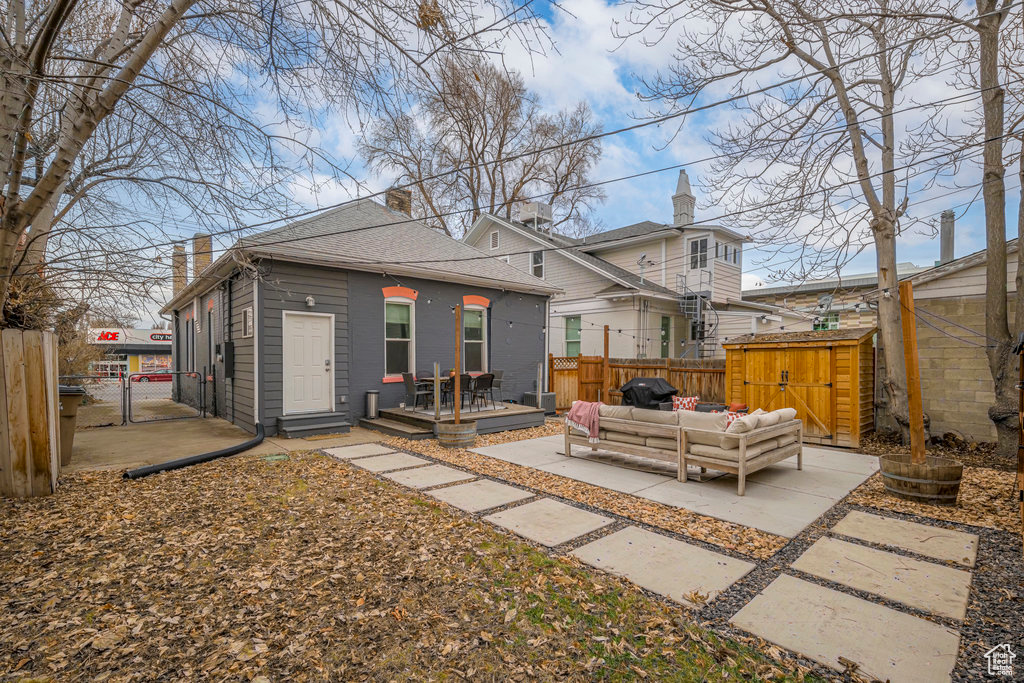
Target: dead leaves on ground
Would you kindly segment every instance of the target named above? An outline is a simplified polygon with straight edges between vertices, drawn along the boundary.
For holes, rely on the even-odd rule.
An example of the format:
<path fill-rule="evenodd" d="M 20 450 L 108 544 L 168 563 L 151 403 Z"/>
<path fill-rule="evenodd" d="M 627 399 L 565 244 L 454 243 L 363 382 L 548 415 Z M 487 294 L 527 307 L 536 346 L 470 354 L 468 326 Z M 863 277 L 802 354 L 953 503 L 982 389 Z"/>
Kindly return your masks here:
<path fill-rule="evenodd" d="M 1016 532 L 1020 530 L 1019 503 L 1014 495 L 1016 473 L 986 468 L 964 467 L 961 485 L 956 506 L 938 506 L 899 499 L 885 492 L 880 473 L 876 473 L 848 496 L 846 502 L 942 520 Z"/>
<path fill-rule="evenodd" d="M 648 597 L 625 582 L 546 555 L 487 526 L 328 458 L 293 453 L 289 460 L 269 462 L 255 456 L 240 456 L 128 483 L 112 472 L 79 473 L 63 478 L 58 494 L 45 498 L 0 503 L 0 679 L 104 680 L 223 679 L 262 681 L 431 679 L 436 678 L 531 679 L 652 676 L 779 676 L 781 666 L 716 637 L 681 618 L 682 609 Z"/>

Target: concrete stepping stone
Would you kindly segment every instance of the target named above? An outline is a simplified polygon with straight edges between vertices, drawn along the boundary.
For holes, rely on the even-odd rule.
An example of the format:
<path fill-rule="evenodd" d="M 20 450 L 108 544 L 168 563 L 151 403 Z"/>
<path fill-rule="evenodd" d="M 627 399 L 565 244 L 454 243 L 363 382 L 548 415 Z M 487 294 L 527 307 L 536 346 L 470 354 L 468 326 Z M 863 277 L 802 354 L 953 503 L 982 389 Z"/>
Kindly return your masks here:
<path fill-rule="evenodd" d="M 429 495 L 466 512 L 476 512 L 504 505 L 535 496 L 533 493 L 497 482 L 489 480 L 480 480 L 473 482 L 430 491 Z"/>
<path fill-rule="evenodd" d="M 380 444 L 372 443 L 367 443 L 335 448 L 325 449 L 326 453 L 333 457 L 344 460 L 391 453 L 395 452 L 395 449 Z"/>
<path fill-rule="evenodd" d="M 355 460 L 352 464 L 369 471 L 379 473 L 419 465 L 427 464 L 430 461 L 404 453 L 391 453 L 375 456 L 362 458 Z"/>
<path fill-rule="evenodd" d="M 787 575 L 782 575 L 776 579 L 731 619 L 733 625 L 778 645 L 840 671 L 846 668 L 840 661 L 840 657 L 858 664 L 858 674 L 895 683 L 932 683 L 949 680 L 959 649 L 959 634 L 941 625 Z"/>
<path fill-rule="evenodd" d="M 476 475 L 442 465 L 436 465 L 386 474 L 384 476 L 396 482 L 412 488 L 419 489 L 476 478 Z"/>
<path fill-rule="evenodd" d="M 549 547 L 557 546 L 611 524 L 613 520 L 548 498 L 543 499 L 487 516 L 485 519 L 528 539 Z"/>
<path fill-rule="evenodd" d="M 934 563 L 919 560 L 833 538 L 823 537 L 818 540 L 792 564 L 793 568 L 855 589 L 864 591 L 938 615 L 958 620 L 963 619 L 967 609 L 971 576 L 970 572 Z"/>
<path fill-rule="evenodd" d="M 498 459 L 518 465 L 532 467 L 564 460 L 565 456 L 557 452 L 564 448 L 564 436 L 552 436 L 470 449 L 472 452 Z"/>
<path fill-rule="evenodd" d="M 630 526 L 574 550 L 572 554 L 587 564 L 624 578 L 644 588 L 690 606 L 699 607 L 701 600 L 691 600 L 695 593 L 709 600 L 741 578 L 756 566 L 752 563 L 736 559 L 647 530 Z"/>
<path fill-rule="evenodd" d="M 832 532 L 873 543 L 899 548 L 925 556 L 973 567 L 976 561 L 978 537 L 973 534 L 857 511 L 852 511 L 833 527 Z"/>

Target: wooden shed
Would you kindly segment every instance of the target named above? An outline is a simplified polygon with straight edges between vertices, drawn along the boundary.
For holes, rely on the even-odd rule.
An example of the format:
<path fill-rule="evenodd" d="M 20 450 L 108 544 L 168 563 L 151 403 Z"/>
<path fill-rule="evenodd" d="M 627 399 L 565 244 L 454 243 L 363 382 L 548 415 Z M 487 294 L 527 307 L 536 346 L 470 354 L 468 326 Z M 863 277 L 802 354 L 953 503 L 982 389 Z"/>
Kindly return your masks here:
<path fill-rule="evenodd" d="M 858 447 L 862 436 L 874 430 L 874 327 L 841 330 L 786 332 L 775 334 L 754 334 L 734 338 L 723 345 L 726 350 L 726 393 L 728 402 L 748 404 L 749 409 L 772 410 L 785 407 L 794 408 L 805 426 L 805 442 L 846 447 Z"/>

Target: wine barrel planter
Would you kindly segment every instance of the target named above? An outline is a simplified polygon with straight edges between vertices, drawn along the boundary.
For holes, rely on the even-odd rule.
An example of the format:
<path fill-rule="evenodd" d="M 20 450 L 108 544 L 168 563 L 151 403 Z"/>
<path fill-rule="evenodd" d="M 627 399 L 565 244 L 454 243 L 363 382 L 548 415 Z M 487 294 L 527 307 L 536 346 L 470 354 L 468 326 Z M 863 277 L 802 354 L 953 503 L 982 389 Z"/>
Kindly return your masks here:
<path fill-rule="evenodd" d="M 477 425 L 475 420 L 462 420 L 459 424 L 455 424 L 454 420 L 447 420 L 436 423 L 436 429 L 439 445 L 448 448 L 471 448 L 475 443 L 477 432 Z"/>
<path fill-rule="evenodd" d="M 926 456 L 925 464 L 912 464 L 909 454 L 893 454 L 879 457 L 880 468 L 885 489 L 890 493 L 902 499 L 931 504 L 956 506 L 964 465 L 952 459 L 936 456 Z"/>

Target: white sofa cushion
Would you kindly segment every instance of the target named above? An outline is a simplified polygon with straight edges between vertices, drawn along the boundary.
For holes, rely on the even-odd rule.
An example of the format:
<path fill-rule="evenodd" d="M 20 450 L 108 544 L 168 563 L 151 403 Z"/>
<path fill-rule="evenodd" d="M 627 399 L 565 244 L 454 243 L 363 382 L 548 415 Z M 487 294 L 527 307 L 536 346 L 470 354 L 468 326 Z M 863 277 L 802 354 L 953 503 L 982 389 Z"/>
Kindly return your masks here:
<path fill-rule="evenodd" d="M 716 432 L 716 434 L 705 434 L 697 432 L 687 432 L 686 437 L 687 443 L 718 445 L 721 438 L 720 433 L 725 431 L 727 423 L 727 415 L 723 413 L 702 413 L 694 411 L 684 411 L 680 410 L 670 414 L 677 417 L 679 426 L 685 429 L 695 429 Z"/>
<path fill-rule="evenodd" d="M 709 457 L 732 462 L 739 462 L 740 448 L 734 448 L 726 449 L 718 446 L 703 444 L 694 444 L 689 450 L 693 455 Z M 756 444 L 748 445 L 746 449 L 746 456 L 748 460 L 776 448 L 776 439 L 767 439 Z"/>
<path fill-rule="evenodd" d="M 620 431 L 606 430 L 601 429 L 599 435 L 600 441 L 607 441 L 612 443 L 616 442 L 637 445 L 646 445 L 646 437 L 630 433 Z"/>
<path fill-rule="evenodd" d="M 627 420 L 633 419 L 633 406 L 615 406 L 602 404 L 599 408 L 599 417 L 604 418 L 611 418 Z"/>
<path fill-rule="evenodd" d="M 779 409 L 774 411 L 762 413 L 757 416 L 757 427 L 759 428 L 773 426 L 779 423 L 781 418 Z"/>
<path fill-rule="evenodd" d="M 640 408 L 633 408 L 632 415 L 633 420 L 646 423 L 673 426 L 678 425 L 678 420 L 677 416 L 674 412 L 670 411 L 653 410 Z"/>
<path fill-rule="evenodd" d="M 724 430 L 726 435 L 737 435 L 744 434 L 753 430 L 759 426 L 759 420 L 763 412 L 760 408 L 756 410 L 744 417 L 737 418 Z M 738 443 L 738 439 L 725 436 L 719 438 L 718 442 L 710 445 L 717 445 L 725 449 L 737 447 Z"/>

